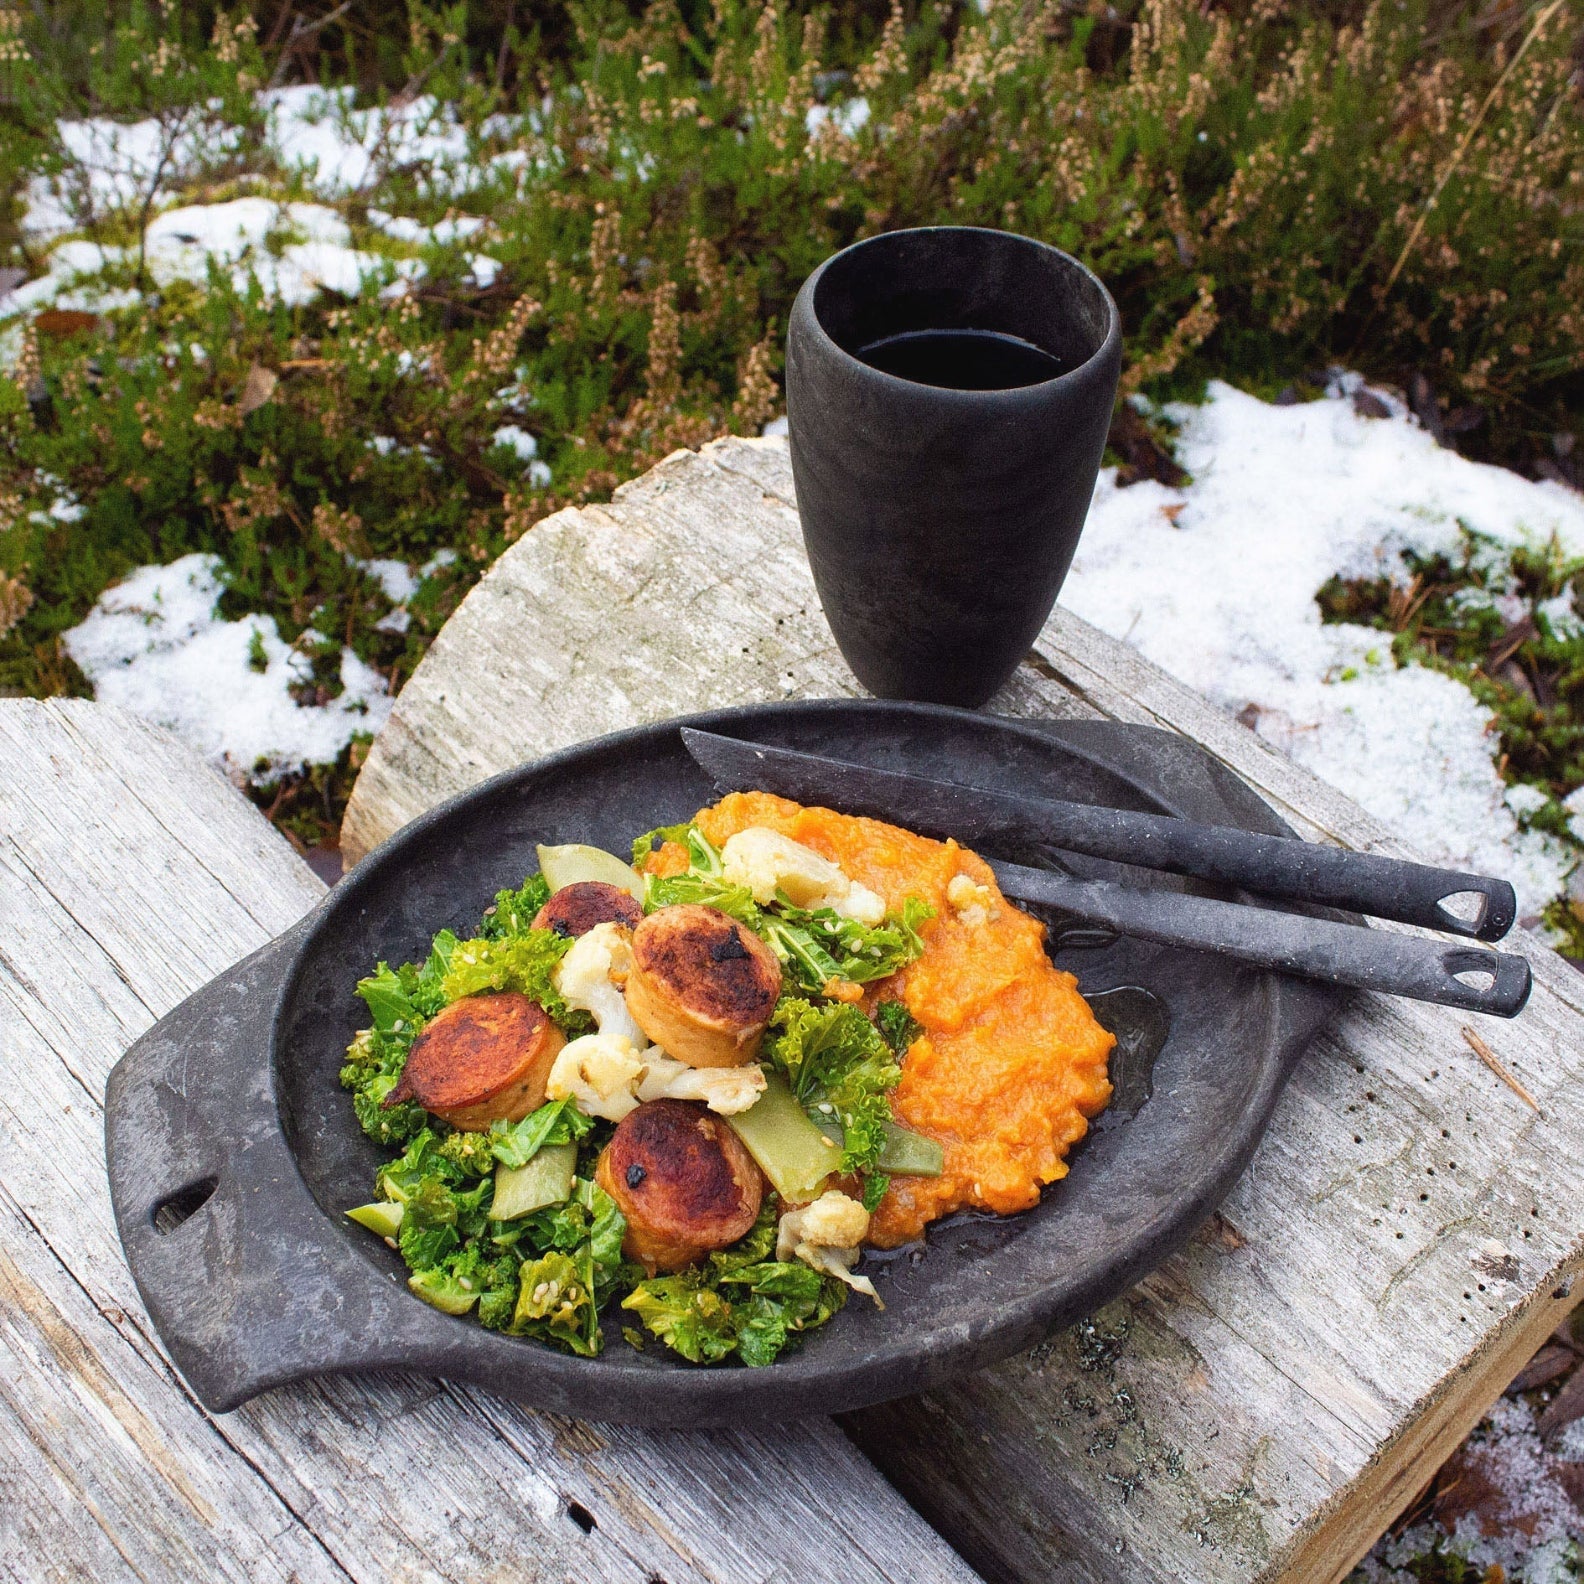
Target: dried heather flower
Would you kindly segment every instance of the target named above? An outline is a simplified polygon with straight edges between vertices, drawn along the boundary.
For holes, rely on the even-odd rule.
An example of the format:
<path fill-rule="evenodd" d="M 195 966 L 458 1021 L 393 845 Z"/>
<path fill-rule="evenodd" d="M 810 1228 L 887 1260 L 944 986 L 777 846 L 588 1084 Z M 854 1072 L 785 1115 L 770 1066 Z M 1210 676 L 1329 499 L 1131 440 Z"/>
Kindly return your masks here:
<path fill-rule="evenodd" d="M 34 596 L 20 577 L 0 574 L 0 639 L 18 625 L 34 603 Z"/>

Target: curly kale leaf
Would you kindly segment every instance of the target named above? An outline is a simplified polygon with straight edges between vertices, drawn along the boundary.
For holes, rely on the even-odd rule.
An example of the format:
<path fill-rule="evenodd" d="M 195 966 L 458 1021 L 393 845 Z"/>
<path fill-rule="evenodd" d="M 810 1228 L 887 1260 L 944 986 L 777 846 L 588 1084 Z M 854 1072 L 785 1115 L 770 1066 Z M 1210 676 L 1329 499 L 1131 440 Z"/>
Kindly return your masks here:
<path fill-rule="evenodd" d="M 695 1267 L 672 1276 L 639 1282 L 622 1305 L 636 1314 L 650 1333 L 693 1363 L 715 1363 L 735 1353 L 746 1364 L 757 1367 L 771 1363 L 796 1335 L 825 1323 L 841 1308 L 847 1297 L 846 1287 L 802 1264 L 776 1261 L 770 1257 L 776 1235 L 775 1201 L 770 1198 L 751 1232 L 734 1247 L 711 1255 L 708 1266 Z"/>
<path fill-rule="evenodd" d="M 460 1247 L 461 1240 L 457 1228 L 458 1208 L 457 1198 L 439 1176 L 426 1176 L 410 1187 L 404 1202 L 405 1207 L 397 1239 L 400 1251 L 409 1268 L 415 1272 L 435 1267 Z"/>
<path fill-rule="evenodd" d="M 518 1299 L 508 1330 L 513 1334 L 539 1337 L 559 1344 L 585 1357 L 598 1354 L 603 1341 L 598 1319 L 592 1256 L 586 1244 L 576 1255 L 555 1250 L 522 1265 L 519 1275 Z"/>
<path fill-rule="evenodd" d="M 834 1118 L 843 1131 L 843 1152 L 839 1169 L 845 1173 L 872 1169 L 885 1143 L 885 1124 L 892 1118 L 888 1095 L 901 1079 L 900 1065 L 874 1025 L 857 1007 L 840 1003 L 816 1005 L 798 997 L 783 997 L 774 1013 L 773 1032 L 765 1047 L 769 1059 L 785 1073 L 796 1097 L 817 1118 Z"/>
<path fill-rule="evenodd" d="M 647 877 L 645 907 L 650 912 L 667 905 L 699 904 L 716 908 L 761 934 L 765 916 L 755 903 L 748 886 L 730 884 L 718 876 L 699 874 L 689 871 L 678 875 L 665 877 L 651 875 Z"/>
<path fill-rule="evenodd" d="M 496 1165 L 496 1157 L 488 1133 L 451 1131 L 442 1138 L 438 1146 L 438 1153 L 464 1174 L 475 1177 L 492 1176 Z"/>
<path fill-rule="evenodd" d="M 431 952 L 422 967 L 408 963 L 395 970 L 380 961 L 374 974 L 358 983 L 357 991 L 369 1008 L 374 1026 L 357 1034 L 349 1048 L 339 1079 L 352 1092 L 354 1108 L 364 1132 L 380 1144 L 395 1145 L 409 1141 L 427 1122 L 422 1108 L 410 1100 L 386 1110 L 383 1102 L 400 1077 L 413 1042 L 427 1020 L 447 1004 L 442 984 L 458 940 L 450 931 L 443 931 L 435 937 Z"/>
<path fill-rule="evenodd" d="M 415 1271 L 411 1285 L 419 1296 L 452 1314 L 465 1313 L 476 1304 L 481 1322 L 499 1330 L 511 1320 L 518 1297 L 517 1260 L 488 1253 L 479 1243 L 470 1242 L 443 1257 L 438 1263 Z"/>
<path fill-rule="evenodd" d="M 497 893 L 495 900 L 482 919 L 478 934 L 481 939 L 494 940 L 525 934 L 530 930 L 533 920 L 550 896 L 550 886 L 542 875 L 536 873 L 526 879 L 519 890 L 503 890 Z"/>
<path fill-rule="evenodd" d="M 624 1300 L 622 1308 L 633 1311 L 648 1331 L 681 1356 L 693 1363 L 716 1363 L 737 1350 L 739 1329 L 733 1305 L 693 1269 L 672 1276 L 651 1279 L 638 1285 Z"/>
<path fill-rule="evenodd" d="M 923 1026 L 911 1014 L 903 1003 L 897 1000 L 885 1000 L 876 1005 L 874 1020 L 884 1040 L 896 1055 L 902 1056 L 924 1032 Z"/>
<path fill-rule="evenodd" d="M 397 1083 L 411 1045 L 412 1033 L 407 1030 L 380 1031 L 377 1027 L 360 1031 L 349 1045 L 339 1076 L 341 1084 L 352 1092 L 354 1110 L 365 1133 L 377 1142 L 389 1146 L 402 1146 L 425 1127 L 428 1119 L 421 1107 L 409 1100 L 387 1110 L 383 1102 Z"/>
<path fill-rule="evenodd" d="M 573 943 L 549 929 L 531 929 L 493 939 L 481 937 L 455 944 L 441 985 L 447 1003 L 487 991 L 516 991 L 539 1003 L 556 1023 L 570 1032 L 593 1026 L 586 1013 L 572 1013 L 551 980 L 554 971 Z"/>
<path fill-rule="evenodd" d="M 907 897 L 899 914 L 890 914 L 879 926 L 868 926 L 826 908 L 805 911 L 778 897 L 766 936 L 786 964 L 790 962 L 799 986 L 817 993 L 832 977 L 863 985 L 891 975 L 919 957 L 925 948 L 919 927 L 935 913 L 921 898 Z"/>
<path fill-rule="evenodd" d="M 546 1103 L 516 1123 L 493 1122 L 486 1136 L 495 1160 L 509 1168 L 519 1168 L 525 1165 L 545 1146 L 579 1141 L 593 1130 L 594 1122 L 578 1110 L 573 1100 L 569 1097 Z"/>
<path fill-rule="evenodd" d="M 427 1125 L 428 1115 L 416 1101 L 403 1101 L 387 1109 L 383 1101 L 398 1081 L 395 1076 L 377 1075 L 360 1084 L 352 1085 L 354 1111 L 365 1134 L 376 1142 L 388 1146 L 401 1146 Z"/>

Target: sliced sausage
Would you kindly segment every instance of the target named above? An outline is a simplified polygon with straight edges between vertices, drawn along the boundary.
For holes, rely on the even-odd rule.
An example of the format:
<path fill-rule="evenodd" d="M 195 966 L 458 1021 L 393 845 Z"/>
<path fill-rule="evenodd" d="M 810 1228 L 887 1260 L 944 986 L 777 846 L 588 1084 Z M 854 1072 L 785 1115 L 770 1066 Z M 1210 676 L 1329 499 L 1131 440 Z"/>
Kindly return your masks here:
<path fill-rule="evenodd" d="M 493 1120 L 518 1121 L 543 1103 L 549 1072 L 566 1039 L 541 1007 L 520 992 L 478 994 L 450 1004 L 432 1019 L 415 1040 L 398 1083 L 384 1102 L 386 1107 L 414 1098 L 428 1111 L 460 1130 L 484 1131 Z"/>
<path fill-rule="evenodd" d="M 694 1067 L 734 1066 L 753 1060 L 781 989 L 781 969 L 774 952 L 758 935 L 721 911 L 703 905 L 687 904 L 662 908 L 644 918 L 632 937 L 633 965 L 625 988 L 628 1008 L 646 1036 L 674 1058 Z"/>
<path fill-rule="evenodd" d="M 616 1202 L 628 1223 L 622 1251 L 652 1274 L 680 1269 L 710 1252 L 734 1244 L 752 1228 L 761 1208 L 765 1184 L 761 1172 L 731 1127 L 700 1104 L 664 1099 L 641 1104 L 620 1123 L 597 1163 L 596 1180 Z"/>
<path fill-rule="evenodd" d="M 549 929 L 565 938 L 580 937 L 601 923 L 612 922 L 634 928 L 643 918 L 642 905 L 629 893 L 614 885 L 597 881 L 582 881 L 565 886 L 553 894 L 533 918 L 532 927 Z"/>

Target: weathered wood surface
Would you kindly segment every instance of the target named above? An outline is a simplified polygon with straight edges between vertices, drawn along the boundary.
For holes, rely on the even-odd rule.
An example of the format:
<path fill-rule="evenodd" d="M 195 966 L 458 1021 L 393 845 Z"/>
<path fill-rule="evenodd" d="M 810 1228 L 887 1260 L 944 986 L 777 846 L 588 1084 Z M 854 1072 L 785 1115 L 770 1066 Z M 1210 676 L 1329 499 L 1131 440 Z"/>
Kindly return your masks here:
<path fill-rule="evenodd" d="M 473 1390 L 403 1376 L 331 1379 L 273 1392 L 228 1416 L 208 1416 L 188 1394 L 152 1335 L 116 1239 L 104 1176 L 101 1102 L 107 1073 L 124 1048 L 166 1009 L 297 920 L 324 888 L 240 794 L 157 731 L 95 705 L 0 702 L 0 1578 L 23 1580 L 557 1581 L 739 1584 L 816 1579 L 972 1584 L 973 1576 L 828 1421 L 776 1435 L 656 1435 L 549 1419 Z"/>
<path fill-rule="evenodd" d="M 1342 1576 L 1497 1395 L 1517 1362 L 1568 1309 L 1584 1250 L 1583 979 L 1536 946 L 1537 993 L 1522 1019 L 1510 1025 L 1371 998 L 1333 1026 L 1289 1089 L 1260 1152 L 1209 1230 L 1095 1323 L 947 1391 L 853 1416 L 849 1432 L 988 1578 L 1319 1584 Z M 357 784 L 345 827 L 355 857 L 434 803 L 511 764 L 599 733 L 707 706 L 858 691 L 825 626 L 801 550 L 784 444 L 732 441 L 672 457 L 605 507 L 565 512 L 536 527 L 468 596 L 402 695 Z M 1058 610 L 1027 663 L 991 707 L 1005 714 L 1108 716 L 1190 734 L 1253 784 L 1303 833 L 1351 846 L 1401 851 L 1366 814 L 1133 652 Z M 1539 1119 L 1471 1057 L 1458 1031 L 1474 1022 L 1546 1109 Z"/>

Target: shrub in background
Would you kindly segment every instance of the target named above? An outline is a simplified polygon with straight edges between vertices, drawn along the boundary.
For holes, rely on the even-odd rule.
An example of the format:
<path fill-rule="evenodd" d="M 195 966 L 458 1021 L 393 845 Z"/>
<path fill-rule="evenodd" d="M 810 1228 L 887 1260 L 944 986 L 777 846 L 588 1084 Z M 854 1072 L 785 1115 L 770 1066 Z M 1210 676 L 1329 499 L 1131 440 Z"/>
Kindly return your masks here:
<path fill-rule="evenodd" d="M 134 305 L 96 318 L 58 314 L 26 331 L 0 400 L 0 686 L 43 694 L 76 685 L 57 641 L 103 587 L 135 565 L 205 549 L 223 557 L 233 608 L 274 614 L 285 637 L 320 645 L 326 690 L 343 640 L 400 686 L 460 593 L 500 550 L 556 507 L 600 495 L 671 450 L 728 430 L 753 434 L 777 408 L 781 341 L 792 294 L 821 257 L 858 237 L 895 226 L 947 222 L 1013 227 L 1078 253 L 1113 285 L 1128 329 L 1127 389 L 1187 391 L 1213 372 L 1267 393 L 1335 359 L 1397 381 L 1424 370 L 1462 412 L 1489 419 L 1475 439 L 1489 454 L 1515 454 L 1572 421 L 1584 383 L 1584 125 L 1576 6 L 1558 0 L 1484 10 L 1423 0 L 1357 4 L 1147 0 L 1134 12 L 1048 0 L 809 10 L 718 0 L 711 10 L 658 0 L 640 14 L 596 0 L 562 9 L 411 5 L 394 25 L 373 5 L 260 18 L 194 8 L 124 9 L 108 29 L 64 5 L 50 23 L 0 10 L 0 175 L 9 183 L 12 260 L 35 271 L 45 256 L 20 225 L 28 183 L 45 174 L 77 208 L 83 236 L 129 249 L 105 279 L 138 293 Z M 453 209 L 491 218 L 488 242 L 421 246 L 427 276 L 394 302 L 373 291 L 287 308 L 215 269 L 207 285 L 150 282 L 140 240 L 157 207 L 250 195 L 315 196 L 272 156 L 257 91 L 315 70 L 357 86 L 362 105 L 439 105 L 468 143 L 470 173 L 439 184 L 397 136 L 374 138 L 368 176 L 332 199 L 362 248 L 412 253 L 367 222 L 372 208 L 436 221 Z M 88 114 L 147 119 L 170 154 L 144 185 L 105 203 L 56 130 L 57 119 Z M 425 585 L 405 634 L 377 628 L 390 605 L 356 560 L 388 555 L 421 564 L 443 546 L 461 557 Z M 491 437 L 506 423 L 533 434 L 552 482 Z M 468 261 L 481 248 L 502 266 L 485 286 Z M 60 499 L 81 503 L 75 521 L 48 511 Z"/>

